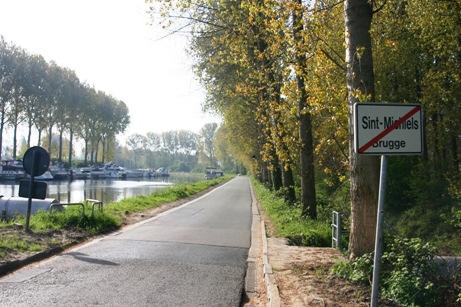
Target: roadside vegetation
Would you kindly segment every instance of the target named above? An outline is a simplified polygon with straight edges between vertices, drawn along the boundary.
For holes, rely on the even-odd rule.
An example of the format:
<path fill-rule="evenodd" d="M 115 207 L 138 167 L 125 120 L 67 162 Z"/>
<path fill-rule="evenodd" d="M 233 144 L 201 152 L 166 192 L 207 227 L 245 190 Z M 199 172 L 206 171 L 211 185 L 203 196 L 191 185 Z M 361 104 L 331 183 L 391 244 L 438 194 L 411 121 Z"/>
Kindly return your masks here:
<path fill-rule="evenodd" d="M 232 176 L 228 175 L 211 180 L 204 180 L 192 183 L 175 185 L 151 194 L 129 198 L 105 205 L 102 213 L 97 211 L 91 216 L 91 207 L 87 206 L 85 210 L 86 214 L 82 215 L 82 208 L 74 206 L 62 211 L 56 211 L 52 213 L 42 211 L 32 215 L 30 223 L 32 234 L 25 233 L 23 229 L 24 218 L 20 216 L 9 220 L 0 222 L 0 263 L 16 259 L 54 247 L 61 247 L 97 235 L 116 230 L 126 223 L 128 218 L 135 213 L 142 213 L 150 209 L 156 208 L 164 204 L 187 198 L 207 189 L 229 180 Z"/>
<path fill-rule="evenodd" d="M 381 297 L 402 306 L 459 306 L 461 302 L 461 268 L 453 268 L 449 271 L 440 268 L 446 265 L 446 260 L 437 259 L 435 247 L 429 243 L 425 243 L 419 238 L 408 239 L 395 237 L 386 237 L 382 262 L 382 269 L 380 282 L 381 286 Z M 372 279 L 373 263 L 373 253 L 367 253 L 350 262 L 346 261 L 337 263 L 332 269 L 332 273 L 337 276 L 369 287 Z"/>
<path fill-rule="evenodd" d="M 419 103 L 424 111 L 423 155 L 419 156 L 389 157 L 384 226 L 386 235 L 406 244 L 402 251 L 388 242 L 383 251 L 397 255 L 386 276 L 385 295 L 404 305 L 418 304 L 436 306 L 436 301 L 425 298 L 443 295 L 429 284 L 436 284 L 422 262 L 407 261 L 424 250 L 431 254 L 461 256 L 461 228 L 460 122 L 461 114 L 461 7 L 459 1 L 406 0 L 370 1 L 366 0 L 278 1 L 168 1 L 158 0 L 159 6 L 152 5 L 152 17 L 171 30 L 190 31 L 190 52 L 194 56 L 196 73 L 207 92 L 205 107 L 221 114 L 224 120 L 220 130 L 230 154 L 243 164 L 258 181 L 255 186 L 263 207 L 274 222 L 277 234 L 288 238 L 292 244 L 325 246 L 330 213 L 334 209 L 343 213 L 347 235 L 347 258 L 353 260 L 368 256 L 374 249 L 379 173 L 379 158 L 355 153 L 351 142 L 354 138 L 352 107 L 355 103 L 373 102 Z"/>
<path fill-rule="evenodd" d="M 275 193 L 253 178 L 252 182 L 258 201 L 264 210 L 274 228 L 273 236 L 287 238 L 290 245 L 327 247 L 331 245 L 331 239 L 330 216 L 322 216 L 316 220 L 308 219 L 301 217 L 301 207 L 297 204 L 289 204 L 280 193 Z"/>
<path fill-rule="evenodd" d="M 408 229 L 415 231 L 423 231 L 415 225 L 422 225 L 430 221 L 409 220 L 406 224 L 402 221 L 391 227 L 387 226 L 383 250 L 381 281 L 382 297 L 384 305 L 417 306 L 455 306 L 461 303 L 461 267 L 452 266 L 449 271 L 442 268 L 448 264 L 447 260 L 440 258 L 441 254 L 450 254 L 459 255 L 459 237 L 460 215 L 453 210 L 449 218 L 436 224 L 431 228 L 419 233 L 420 237 L 412 237 Z M 272 190 L 253 178 L 252 183 L 258 200 L 270 222 L 269 232 L 274 236 L 287 238 L 289 245 L 317 247 L 331 247 L 331 214 L 333 210 L 347 212 L 348 199 L 347 195 L 348 186 L 334 192 L 327 195 L 328 190 L 324 184 L 318 184 L 319 198 L 319 214 L 316 220 L 302 218 L 300 204 L 291 204 L 284 199 L 283 194 Z M 331 271 L 324 272 L 324 278 L 339 277 L 347 280 L 357 285 L 359 289 L 370 289 L 372 280 L 373 262 L 373 253 L 367 253 L 350 261 L 345 258 L 331 267 Z M 347 251 L 347 237 L 344 237 L 341 245 L 343 253 Z M 445 209 L 442 208 L 426 216 L 435 216 Z M 391 213 L 388 218 L 395 218 Z M 446 216 L 442 214 L 442 220 Z M 424 240 L 421 235 L 425 234 Z M 347 222 L 345 228 L 349 227 Z M 388 193 L 392 195 L 392 190 Z M 438 236 L 443 233 L 442 237 Z"/>

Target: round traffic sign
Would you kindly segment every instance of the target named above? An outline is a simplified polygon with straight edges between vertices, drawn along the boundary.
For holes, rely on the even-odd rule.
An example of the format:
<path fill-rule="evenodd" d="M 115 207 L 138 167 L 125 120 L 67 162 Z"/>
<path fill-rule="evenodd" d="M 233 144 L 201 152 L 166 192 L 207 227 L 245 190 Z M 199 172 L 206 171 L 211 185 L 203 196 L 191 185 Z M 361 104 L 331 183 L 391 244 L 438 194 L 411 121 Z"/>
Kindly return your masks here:
<path fill-rule="evenodd" d="M 32 176 L 39 176 L 43 174 L 48 170 L 50 162 L 50 157 L 48 152 L 43 148 L 39 146 L 35 146 L 28 149 L 24 155 L 23 160 L 23 166 L 26 173 Z"/>

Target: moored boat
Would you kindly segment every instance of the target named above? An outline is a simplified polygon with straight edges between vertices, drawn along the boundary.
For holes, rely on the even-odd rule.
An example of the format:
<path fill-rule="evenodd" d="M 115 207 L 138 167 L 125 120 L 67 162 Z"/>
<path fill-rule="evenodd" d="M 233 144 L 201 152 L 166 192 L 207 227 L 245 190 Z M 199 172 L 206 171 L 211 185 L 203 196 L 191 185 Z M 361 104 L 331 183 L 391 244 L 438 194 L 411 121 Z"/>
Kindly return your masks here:
<path fill-rule="evenodd" d="M 169 171 L 167 168 L 161 167 L 154 171 L 153 176 L 154 177 L 158 177 L 163 178 L 168 177 L 170 176 Z"/>
<path fill-rule="evenodd" d="M 62 164 L 53 164 L 55 165 L 51 165 L 49 169 L 51 174 L 55 180 L 63 180 L 68 179 L 70 175 L 69 171 L 66 170 Z"/>
<path fill-rule="evenodd" d="M 104 165 L 103 169 L 105 177 L 106 178 L 113 178 L 115 179 L 126 178 L 127 173 L 125 169 L 122 167 L 115 164 L 111 162 L 109 162 Z"/>
<path fill-rule="evenodd" d="M 15 180 L 19 180 L 23 178 L 24 178 L 25 174 L 23 167 L 22 161 L 20 160 L 6 160 L 1 162 L 0 171 L 0 180 L 6 180 L 4 181 Z"/>
<path fill-rule="evenodd" d="M 141 178 L 145 177 L 145 171 L 143 170 L 136 169 L 134 170 L 126 170 L 126 178 Z"/>
<path fill-rule="evenodd" d="M 35 176 L 36 181 L 37 180 L 41 180 L 44 181 L 53 180 L 54 178 L 50 171 L 46 171 L 45 173 L 39 176 Z"/>

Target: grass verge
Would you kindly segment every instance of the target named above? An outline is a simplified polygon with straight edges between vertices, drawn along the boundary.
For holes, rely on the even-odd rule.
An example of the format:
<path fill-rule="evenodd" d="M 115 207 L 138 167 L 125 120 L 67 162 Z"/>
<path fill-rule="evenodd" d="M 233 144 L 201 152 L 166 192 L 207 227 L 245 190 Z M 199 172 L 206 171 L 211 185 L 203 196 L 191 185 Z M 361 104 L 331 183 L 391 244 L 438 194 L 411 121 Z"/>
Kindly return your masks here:
<path fill-rule="evenodd" d="M 252 182 L 258 201 L 271 221 L 275 229 L 275 236 L 287 238 L 290 245 L 309 246 L 326 247 L 331 245 L 331 232 L 329 222 L 322 220 L 315 220 L 301 217 L 301 208 L 297 205 L 292 206 L 286 203 L 283 198 L 264 186 L 256 180 L 252 178 Z"/>
<path fill-rule="evenodd" d="M 70 207 L 64 211 L 51 213 L 42 211 L 32 216 L 30 221 L 31 233 L 27 234 L 23 231 L 24 218 L 20 216 L 10 220 L 0 222 L 0 264 L 13 260 L 21 259 L 28 255 L 54 247 L 66 245 L 95 235 L 107 233 L 120 228 L 131 214 L 143 212 L 147 210 L 159 207 L 164 204 L 180 200 L 186 198 L 229 180 L 233 176 L 226 176 L 211 180 L 205 180 L 192 183 L 174 185 L 151 194 L 133 197 L 104 205 L 104 213 L 97 213 L 91 216 L 91 207 L 86 208 L 87 215 L 82 215 L 80 207 Z"/>

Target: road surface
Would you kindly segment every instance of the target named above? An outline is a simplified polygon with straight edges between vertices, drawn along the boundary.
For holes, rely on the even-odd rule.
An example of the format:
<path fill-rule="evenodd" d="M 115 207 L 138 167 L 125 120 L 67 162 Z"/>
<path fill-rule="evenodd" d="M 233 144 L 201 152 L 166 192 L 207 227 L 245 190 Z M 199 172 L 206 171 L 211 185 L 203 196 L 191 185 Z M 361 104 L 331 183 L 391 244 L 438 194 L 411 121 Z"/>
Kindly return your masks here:
<path fill-rule="evenodd" d="M 251 199 L 248 178 L 238 177 L 223 186 L 196 200 L 115 234 L 110 235 L 37 264 L 29 266 L 0 279 L 0 306 L 92 306 L 96 305 L 113 306 L 238 306 L 243 285 L 248 251 L 250 245 Z"/>

